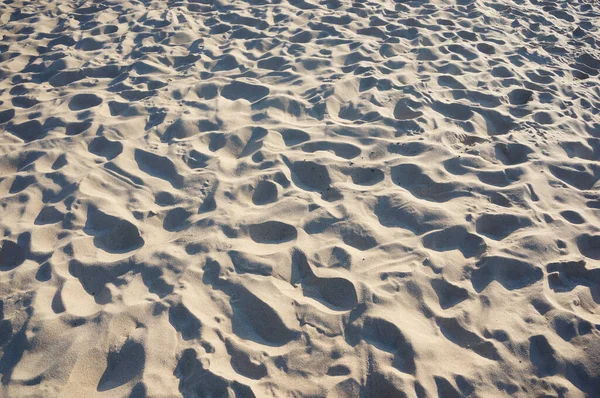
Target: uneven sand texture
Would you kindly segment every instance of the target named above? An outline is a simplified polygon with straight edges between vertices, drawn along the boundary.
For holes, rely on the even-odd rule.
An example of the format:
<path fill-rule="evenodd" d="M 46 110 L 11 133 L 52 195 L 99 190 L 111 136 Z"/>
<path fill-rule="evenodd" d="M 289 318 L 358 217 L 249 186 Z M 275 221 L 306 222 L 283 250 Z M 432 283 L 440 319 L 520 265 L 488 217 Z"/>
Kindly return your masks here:
<path fill-rule="evenodd" d="M 599 4 L 593 1 L 478 0 L 364 1 L 332 0 L 32 1 L 0 1 L 0 396 L 5 397 L 539 397 L 599 397 L 600 385 L 600 85 Z"/>

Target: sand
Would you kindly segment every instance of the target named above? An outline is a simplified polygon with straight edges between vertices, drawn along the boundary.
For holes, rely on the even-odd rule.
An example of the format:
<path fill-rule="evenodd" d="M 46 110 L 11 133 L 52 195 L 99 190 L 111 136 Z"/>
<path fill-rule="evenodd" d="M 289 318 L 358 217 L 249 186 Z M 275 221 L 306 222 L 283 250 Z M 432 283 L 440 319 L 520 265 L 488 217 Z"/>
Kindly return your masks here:
<path fill-rule="evenodd" d="M 600 397 L 600 42 L 598 2 L 585 0 L 457 0 L 369 1 L 329 0 L 34 1 L 4 0 L 0 4 L 0 397 Z"/>

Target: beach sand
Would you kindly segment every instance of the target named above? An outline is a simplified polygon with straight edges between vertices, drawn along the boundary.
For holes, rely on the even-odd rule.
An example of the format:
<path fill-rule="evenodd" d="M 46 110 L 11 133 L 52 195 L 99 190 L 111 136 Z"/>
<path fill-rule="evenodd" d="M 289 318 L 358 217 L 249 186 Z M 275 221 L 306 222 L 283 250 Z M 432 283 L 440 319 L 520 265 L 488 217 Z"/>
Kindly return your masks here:
<path fill-rule="evenodd" d="M 0 397 L 600 397 L 600 59 L 599 6 L 596 1 L 476 0 L 350 1 L 344 0 L 1 1 L 0 10 Z"/>

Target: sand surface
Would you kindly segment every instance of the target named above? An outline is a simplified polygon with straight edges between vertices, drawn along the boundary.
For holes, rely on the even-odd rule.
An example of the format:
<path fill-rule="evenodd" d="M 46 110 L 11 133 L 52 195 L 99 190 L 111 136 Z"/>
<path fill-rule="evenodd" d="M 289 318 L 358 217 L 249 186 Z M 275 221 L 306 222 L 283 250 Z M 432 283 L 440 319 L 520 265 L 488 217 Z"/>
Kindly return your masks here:
<path fill-rule="evenodd" d="M 597 1 L 474 0 L 368 1 L 330 0 L 32 1 L 2 0 L 0 12 L 0 396 L 7 397 L 596 397 L 600 396 L 600 59 L 599 6 Z"/>

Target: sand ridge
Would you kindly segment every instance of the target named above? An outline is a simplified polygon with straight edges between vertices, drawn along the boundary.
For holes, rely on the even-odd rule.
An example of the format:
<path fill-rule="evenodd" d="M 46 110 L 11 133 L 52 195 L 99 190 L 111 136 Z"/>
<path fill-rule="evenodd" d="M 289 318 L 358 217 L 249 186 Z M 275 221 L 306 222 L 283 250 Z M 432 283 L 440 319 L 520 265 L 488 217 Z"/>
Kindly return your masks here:
<path fill-rule="evenodd" d="M 600 390 L 600 226 L 600 119 L 598 6 L 592 1 L 478 0 L 347 1 L 343 0 L 11 1 L 0 3 L 0 367 L 2 397 L 105 397 L 467 397 L 513 396 L 594 397 Z"/>

